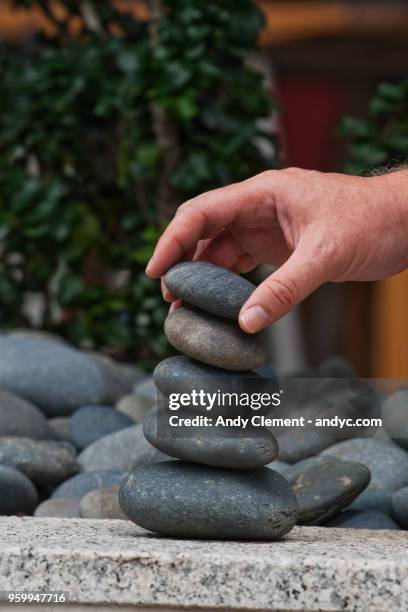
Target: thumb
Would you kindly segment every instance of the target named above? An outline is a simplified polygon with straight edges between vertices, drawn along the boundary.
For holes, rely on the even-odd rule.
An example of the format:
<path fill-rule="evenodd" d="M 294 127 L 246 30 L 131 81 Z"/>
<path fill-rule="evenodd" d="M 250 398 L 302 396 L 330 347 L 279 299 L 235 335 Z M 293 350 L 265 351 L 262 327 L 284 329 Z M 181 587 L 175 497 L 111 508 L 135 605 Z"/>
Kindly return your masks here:
<path fill-rule="evenodd" d="M 302 249 L 298 247 L 287 261 L 275 272 L 259 285 L 241 309 L 239 317 L 240 326 L 246 333 L 255 333 L 283 316 L 296 306 L 319 286 L 328 280 L 324 265 Z"/>

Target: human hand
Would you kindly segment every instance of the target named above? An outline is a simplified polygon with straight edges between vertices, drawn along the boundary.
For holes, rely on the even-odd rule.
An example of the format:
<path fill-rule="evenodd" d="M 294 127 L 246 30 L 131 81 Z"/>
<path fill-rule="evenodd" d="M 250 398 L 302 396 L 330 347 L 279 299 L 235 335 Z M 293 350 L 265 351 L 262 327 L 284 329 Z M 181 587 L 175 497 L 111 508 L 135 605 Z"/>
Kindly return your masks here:
<path fill-rule="evenodd" d="M 256 289 L 241 309 L 238 323 L 245 332 L 254 333 L 286 314 L 319 286 L 325 282 L 379 280 L 408 268 L 408 170 L 367 178 L 289 168 L 285 170 L 264 172 L 245 181 L 205 193 L 183 204 L 161 237 L 145 272 L 152 278 L 161 277 L 175 263 L 185 260 L 205 260 L 240 273 L 249 272 L 261 263 L 281 266 Z M 175 299 L 162 284 L 164 298 L 169 302 Z"/>

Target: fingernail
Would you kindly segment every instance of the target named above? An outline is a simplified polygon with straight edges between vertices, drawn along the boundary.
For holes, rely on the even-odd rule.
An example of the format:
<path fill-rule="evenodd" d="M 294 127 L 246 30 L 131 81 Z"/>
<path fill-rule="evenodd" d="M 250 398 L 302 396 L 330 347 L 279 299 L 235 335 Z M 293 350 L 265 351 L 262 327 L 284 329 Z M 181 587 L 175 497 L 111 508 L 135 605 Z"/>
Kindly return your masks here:
<path fill-rule="evenodd" d="M 255 305 L 250 307 L 241 314 L 239 318 L 240 325 L 249 333 L 255 333 L 261 329 L 269 322 L 269 318 L 267 313 L 260 305 Z"/>
<path fill-rule="evenodd" d="M 150 267 L 151 263 L 150 261 L 149 261 L 145 269 L 145 273 L 148 274 L 149 272 Z"/>

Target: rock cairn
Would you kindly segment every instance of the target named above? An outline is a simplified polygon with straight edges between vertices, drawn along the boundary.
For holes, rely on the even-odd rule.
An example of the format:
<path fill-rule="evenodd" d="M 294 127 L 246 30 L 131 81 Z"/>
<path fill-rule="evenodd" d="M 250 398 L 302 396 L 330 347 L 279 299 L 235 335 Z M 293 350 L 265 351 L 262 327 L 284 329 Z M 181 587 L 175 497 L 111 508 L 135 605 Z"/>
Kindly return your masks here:
<path fill-rule="evenodd" d="M 144 434 L 150 444 L 175 459 L 141 467 L 132 472 L 121 486 L 119 498 L 121 507 L 128 517 L 142 527 L 168 536 L 209 538 L 276 539 L 289 532 L 295 524 L 298 507 L 296 498 L 285 478 L 277 472 L 267 467 L 278 456 L 278 443 L 270 431 L 258 428 L 250 434 L 223 427 L 222 435 L 214 435 L 213 429 L 200 426 L 190 428 L 187 436 L 163 435 L 159 432 L 160 412 L 166 409 L 169 396 L 176 393 L 190 392 L 199 383 L 207 389 L 218 385 L 220 381 L 230 389 L 236 381 L 259 376 L 252 370 L 265 364 L 269 358 L 267 344 L 262 334 L 248 335 L 241 330 L 237 322 L 239 311 L 255 287 L 242 277 L 212 264 L 203 262 L 189 262 L 176 265 L 166 275 L 165 282 L 170 291 L 184 302 L 182 306 L 167 317 L 164 331 L 172 345 L 184 354 L 164 360 L 156 368 L 154 378 L 158 391 L 158 411 L 148 416 L 144 424 Z"/>

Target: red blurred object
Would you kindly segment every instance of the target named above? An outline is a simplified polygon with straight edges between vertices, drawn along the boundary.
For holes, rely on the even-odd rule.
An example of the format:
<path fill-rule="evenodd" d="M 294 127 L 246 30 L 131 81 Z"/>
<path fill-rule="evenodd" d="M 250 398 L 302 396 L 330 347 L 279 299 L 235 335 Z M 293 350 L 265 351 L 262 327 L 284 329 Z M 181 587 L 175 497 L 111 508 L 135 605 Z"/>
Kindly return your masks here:
<path fill-rule="evenodd" d="M 284 164 L 309 169 L 324 171 L 333 170 L 336 166 L 336 130 L 340 120 L 345 111 L 346 105 L 345 97 L 340 86 L 334 82 L 296 79 L 292 77 L 279 81 L 277 89 L 282 106 L 281 123 L 281 131 L 284 154 Z"/>

